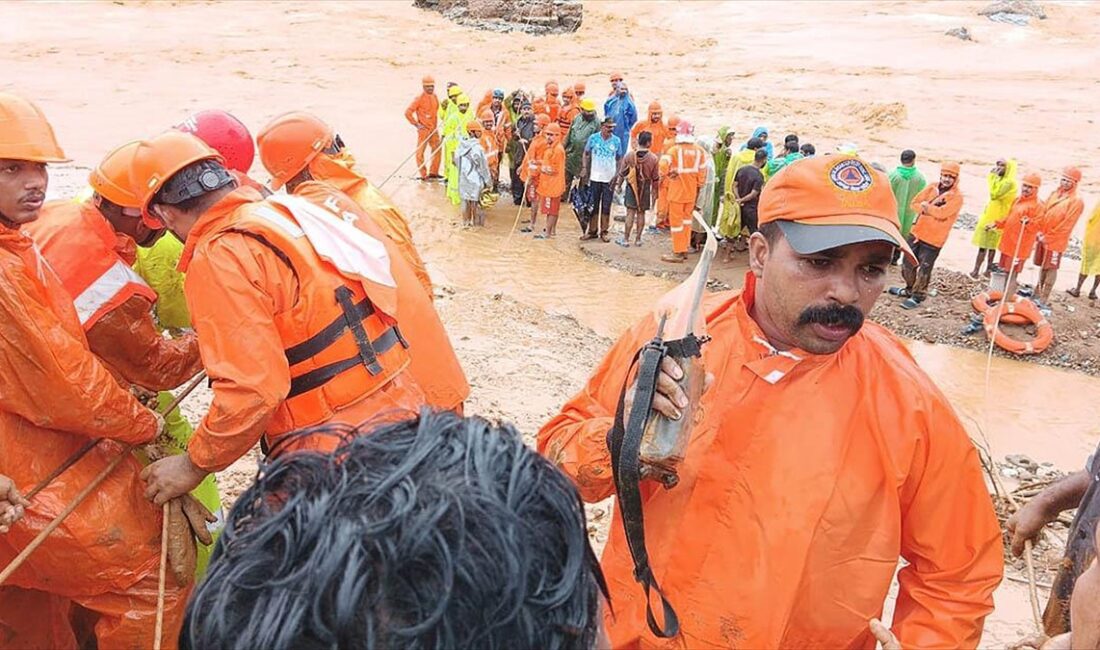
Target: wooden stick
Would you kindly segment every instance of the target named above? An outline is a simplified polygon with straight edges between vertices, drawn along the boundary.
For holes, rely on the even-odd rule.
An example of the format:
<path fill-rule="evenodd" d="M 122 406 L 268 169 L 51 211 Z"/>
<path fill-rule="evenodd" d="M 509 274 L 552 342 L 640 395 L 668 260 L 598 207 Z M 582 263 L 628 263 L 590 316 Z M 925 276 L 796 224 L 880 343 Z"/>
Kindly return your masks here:
<path fill-rule="evenodd" d="M 95 438 L 87 441 L 60 465 L 31 489 L 25 496 L 28 501 L 32 499 L 40 492 L 47 487 L 59 476 L 74 465 L 98 444 L 101 438 Z M 165 417 L 183 402 L 206 377 L 205 371 L 200 371 L 183 390 L 161 413 Z"/>
<path fill-rule="evenodd" d="M 165 602 L 168 537 L 170 513 L 169 505 L 166 501 L 162 509 L 162 534 L 158 586 L 157 607 L 156 611 L 153 650 L 161 650 L 162 642 L 164 610 Z"/>
<path fill-rule="evenodd" d="M 0 586 L 4 583 L 26 560 L 64 520 L 69 515 L 85 500 L 132 451 L 134 446 L 128 445 L 119 456 L 114 459 L 86 486 L 77 494 L 73 501 L 44 528 L 12 561 L 0 574 Z"/>

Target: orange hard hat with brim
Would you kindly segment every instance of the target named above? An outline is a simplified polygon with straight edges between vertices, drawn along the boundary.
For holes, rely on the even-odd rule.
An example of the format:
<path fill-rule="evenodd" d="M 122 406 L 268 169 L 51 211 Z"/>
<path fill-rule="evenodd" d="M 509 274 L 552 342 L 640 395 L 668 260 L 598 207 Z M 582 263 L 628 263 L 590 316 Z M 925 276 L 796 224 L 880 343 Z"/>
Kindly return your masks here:
<path fill-rule="evenodd" d="M 1078 168 L 1070 166 L 1063 169 L 1062 173 L 1062 177 L 1069 180 L 1075 184 L 1079 183 L 1082 177 L 1082 173 Z"/>
<path fill-rule="evenodd" d="M 89 176 L 89 184 L 96 194 L 121 207 L 141 209 L 142 203 L 139 194 L 140 188 L 134 188 L 131 181 L 132 177 L 131 172 L 140 141 L 131 141 L 108 153 Z"/>
<path fill-rule="evenodd" d="M 0 159 L 20 160 L 43 163 L 70 162 L 58 143 L 52 127 L 40 109 L 33 103 L 19 96 L 7 93 L 0 93 Z"/>
<path fill-rule="evenodd" d="M 776 222 L 782 230 L 790 246 L 800 254 L 806 255 L 857 243 L 884 241 L 897 247 L 912 261 L 917 261 L 900 231 L 896 203 L 887 175 L 873 169 L 870 164 L 857 157 L 847 156 L 826 156 L 799 160 L 785 167 L 765 185 L 758 206 L 760 224 Z"/>
<path fill-rule="evenodd" d="M 468 133 L 473 134 L 479 134 L 483 133 L 483 127 L 481 123 L 477 121 L 471 120 L 466 125 L 466 129 Z"/>
<path fill-rule="evenodd" d="M 427 75 L 422 78 L 422 85 L 425 86 L 430 86 L 428 85 L 434 86 L 435 82 L 434 77 Z"/>
<path fill-rule="evenodd" d="M 1037 189 L 1041 186 L 1041 177 L 1038 173 L 1034 172 L 1029 172 L 1023 176 L 1021 185 L 1028 185 L 1033 187 Z"/>
<path fill-rule="evenodd" d="M 544 133 L 548 135 L 561 135 L 561 130 L 560 126 L 556 123 L 551 123 L 544 129 Z"/>
<path fill-rule="evenodd" d="M 151 228 L 164 228 L 166 224 L 149 212 L 149 207 L 153 199 L 168 180 L 181 170 L 198 161 L 210 159 L 224 163 L 224 159 L 215 151 L 194 135 L 174 129 L 170 129 L 150 139 L 139 141 L 133 154 L 130 170 L 130 181 L 139 200 L 143 221 Z"/>
<path fill-rule="evenodd" d="M 307 167 L 315 157 L 332 144 L 335 134 L 330 126 L 312 114 L 300 111 L 296 111 L 283 114 L 275 118 L 262 129 L 257 137 L 257 141 L 261 162 L 272 178 L 272 187 L 277 190 Z"/>
<path fill-rule="evenodd" d="M 959 164 L 955 162 L 943 162 L 940 169 L 941 174 L 948 174 L 957 178 L 960 176 L 961 168 Z"/>

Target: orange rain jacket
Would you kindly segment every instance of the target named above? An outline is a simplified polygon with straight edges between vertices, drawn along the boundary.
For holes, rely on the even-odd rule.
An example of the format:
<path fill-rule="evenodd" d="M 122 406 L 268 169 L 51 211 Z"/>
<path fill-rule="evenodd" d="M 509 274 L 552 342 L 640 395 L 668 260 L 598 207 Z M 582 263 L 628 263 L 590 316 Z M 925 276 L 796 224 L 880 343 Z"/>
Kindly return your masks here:
<path fill-rule="evenodd" d="M 934 247 L 942 248 L 946 241 L 963 205 L 963 196 L 959 190 L 959 183 L 957 178 L 954 186 L 940 197 L 938 182 L 925 186 L 911 201 L 911 208 L 917 215 L 917 219 L 911 230 L 911 234 L 919 240 Z M 933 205 L 933 201 L 943 198 L 943 205 Z M 930 203 L 926 209 L 921 208 L 922 201 Z"/>
<path fill-rule="evenodd" d="M 636 582 L 617 507 L 602 562 L 614 607 L 604 611 L 612 647 L 875 648 L 867 620 L 880 615 L 900 555 L 910 562 L 902 571 L 893 628 L 903 647 L 976 647 L 1003 569 L 1001 534 L 974 449 L 949 403 L 892 333 L 869 321 L 837 354 L 815 356 L 796 350 L 776 352 L 750 316 L 756 281 L 749 273 L 743 293 L 710 294 L 702 307 L 711 341 L 703 347 L 703 363 L 715 382 L 700 400 L 677 486 L 667 490 L 647 480 L 642 487 L 646 539 L 653 572 L 680 618 L 682 634 L 670 642 L 659 641 L 647 630 L 643 590 Z M 647 317 L 619 339 L 585 386 L 538 434 L 538 449 L 575 480 L 585 501 L 598 501 L 614 493 L 607 437 L 632 357 L 657 331 L 653 317 Z"/>
<path fill-rule="evenodd" d="M 353 157 L 346 153 L 334 157 L 321 153 L 314 158 L 309 167 L 312 177 L 316 180 L 329 183 L 354 200 L 383 230 L 389 238 L 397 244 L 403 256 L 414 268 L 426 293 L 434 298 L 433 286 L 425 265 L 416 248 L 408 222 L 391 200 L 369 181 L 355 170 Z"/>
<path fill-rule="evenodd" d="M 706 166 L 706 153 L 700 145 L 693 143 L 675 143 L 667 151 L 670 163 L 669 175 L 667 179 L 667 200 L 672 203 L 695 204 L 700 190 L 706 182 L 707 175 Z"/>
<path fill-rule="evenodd" d="M 196 338 L 192 333 L 173 340 L 163 337 L 154 323 L 151 310 L 157 294 L 131 269 L 135 247 L 132 239 L 115 231 L 90 200 L 79 203 L 68 201 L 55 201 L 44 206 L 38 219 L 25 227 L 73 300 L 92 352 L 123 381 L 156 391 L 174 389 L 202 369 Z"/>
<path fill-rule="evenodd" d="M 1007 257 L 1018 260 L 1029 258 L 1034 247 L 1038 234 L 1042 227 L 1043 206 L 1038 201 L 1037 193 L 1028 198 L 1019 195 L 1014 201 L 1006 217 L 994 223 L 995 227 L 1003 231 L 998 250 Z M 1025 218 L 1029 221 L 1025 224 L 1022 222 Z"/>
<path fill-rule="evenodd" d="M 409 342 L 410 372 L 422 390 L 429 404 L 438 409 L 460 409 L 470 392 L 470 387 L 447 333 L 430 297 L 419 291 L 419 281 L 413 268 L 400 254 L 398 245 L 385 237 L 381 226 L 377 223 L 349 197 L 327 183 L 306 182 L 297 186 L 293 193 L 350 221 L 359 229 L 384 243 L 390 256 L 391 269 L 397 285 L 397 317 L 402 333 Z"/>
<path fill-rule="evenodd" d="M 645 120 L 637 122 L 631 130 L 631 146 L 637 149 L 637 143 L 639 135 L 643 132 L 650 132 L 652 139 L 650 150 L 659 157 L 665 152 L 666 147 L 666 143 L 670 145 L 673 142 L 675 135 L 674 131 L 668 128 L 663 119 L 657 123 L 652 122 L 647 115 Z"/>
<path fill-rule="evenodd" d="M 565 192 L 565 165 L 566 159 L 564 149 L 560 143 L 556 143 L 551 147 L 547 146 L 544 139 L 544 149 L 539 166 L 539 176 L 540 180 L 536 190 L 540 197 L 559 197 Z"/>
<path fill-rule="evenodd" d="M 548 145 L 544 135 L 540 132 L 531 140 L 524 158 L 519 170 L 520 179 L 534 186 L 537 182 L 542 159 Z"/>
<path fill-rule="evenodd" d="M 1084 203 L 1077 194 L 1075 185 L 1069 192 L 1064 193 L 1059 189 L 1052 193 L 1048 198 L 1043 208 L 1043 217 L 1041 228 L 1044 239 L 1043 244 L 1050 252 L 1064 253 L 1067 248 L 1073 230 L 1084 211 Z"/>
<path fill-rule="evenodd" d="M 408 122 L 414 126 L 423 126 L 427 128 L 429 132 L 435 129 L 438 123 L 438 119 L 439 99 L 433 94 L 422 92 L 410 103 L 405 112 L 405 116 Z"/>
<path fill-rule="evenodd" d="M 27 490 L 57 467 L 90 438 L 105 438 L 123 443 L 144 443 L 157 433 L 157 419 L 120 385 L 89 351 L 72 299 L 35 249 L 31 239 L 15 230 L 0 228 L 0 471 Z M 84 503 L 78 507 L 9 580 L 8 585 L 40 590 L 74 599 L 127 590 L 146 577 L 155 575 L 159 561 L 160 509 L 144 499 L 144 483 L 139 477 L 141 466 L 134 457 L 126 458 Z M 123 450 L 120 444 L 103 441 L 32 500 L 24 519 L 0 537 L 0 565 L 6 565 Z M 146 616 L 151 630 L 153 611 L 133 611 L 130 618 Z"/>
<path fill-rule="evenodd" d="M 193 464 L 209 472 L 220 471 L 247 452 L 263 435 L 269 449 L 289 431 L 328 422 L 360 423 L 383 414 L 418 410 L 425 398 L 407 370 L 408 356 L 403 343 L 382 348 L 377 342 L 393 322 L 394 289 L 375 294 L 376 285 L 351 280 L 320 259 L 308 242 L 302 242 L 291 212 L 249 188 L 238 188 L 217 202 L 197 221 L 187 239 L 179 267 L 186 274 L 185 294 L 214 394 L 210 409 L 187 446 Z M 370 375 L 362 364 L 353 365 L 322 385 L 290 397 L 293 380 L 316 368 L 356 355 L 353 334 L 345 328 L 332 345 L 312 354 L 295 354 L 337 318 L 336 287 L 352 288 L 351 301 L 359 305 L 369 287 L 373 307 L 361 320 L 368 336 L 379 347 L 380 374 Z M 279 450 L 305 447 L 330 450 L 338 441 L 331 437 L 314 437 Z M 291 356 L 302 358 L 291 369 Z"/>

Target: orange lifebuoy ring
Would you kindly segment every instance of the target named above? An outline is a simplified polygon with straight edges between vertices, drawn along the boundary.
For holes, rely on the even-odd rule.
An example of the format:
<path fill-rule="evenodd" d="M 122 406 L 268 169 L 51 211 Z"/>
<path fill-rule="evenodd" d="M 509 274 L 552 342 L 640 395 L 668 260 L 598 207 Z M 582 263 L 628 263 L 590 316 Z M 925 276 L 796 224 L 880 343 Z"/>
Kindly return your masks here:
<path fill-rule="evenodd" d="M 992 308 L 985 312 L 983 323 L 986 333 L 993 338 L 993 342 L 999 347 L 1014 354 L 1038 354 L 1047 349 L 1053 340 L 1054 334 L 1052 325 L 1040 312 L 1037 306 L 1030 300 L 1022 299 L 1014 302 L 1005 303 L 1002 309 Z M 1003 330 L 995 326 L 999 311 L 1001 320 L 1008 323 L 1006 316 L 1017 316 L 1023 319 L 1023 322 L 1035 324 L 1037 328 L 1035 339 L 1028 341 L 1022 341 L 1009 337 Z"/>
<path fill-rule="evenodd" d="M 992 290 L 977 295 L 972 298 L 972 306 L 977 313 L 984 315 L 994 308 L 1003 298 L 1003 292 Z M 1022 315 L 1006 308 L 1002 314 L 1001 320 L 1006 323 L 1020 325 L 1026 324 L 1030 321 Z"/>

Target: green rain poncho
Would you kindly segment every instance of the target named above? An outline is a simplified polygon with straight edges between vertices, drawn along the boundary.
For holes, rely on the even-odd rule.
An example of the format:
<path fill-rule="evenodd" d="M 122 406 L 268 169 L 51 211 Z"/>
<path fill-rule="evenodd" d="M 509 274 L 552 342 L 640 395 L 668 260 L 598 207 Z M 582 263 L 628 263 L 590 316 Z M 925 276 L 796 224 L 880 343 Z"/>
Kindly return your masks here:
<path fill-rule="evenodd" d="M 743 166 L 753 164 L 756 150 L 742 149 L 730 158 L 723 179 L 723 201 L 717 228 L 718 234 L 725 238 L 735 238 L 743 234 L 743 230 L 740 212 L 740 205 L 734 199 L 734 178 L 738 169 Z"/>
<path fill-rule="evenodd" d="M 454 155 L 462 138 L 467 136 L 466 125 L 472 118 L 473 112 L 469 98 L 465 95 L 460 95 L 448 108 L 443 125 L 443 155 L 445 163 L 445 173 L 447 184 L 447 195 L 453 205 L 458 205 L 461 201 L 458 186 L 459 177 L 457 165 L 454 160 Z M 466 104 L 468 109 L 464 112 L 459 110 L 458 104 Z"/>
<path fill-rule="evenodd" d="M 173 331 L 191 328 L 191 321 L 183 290 L 185 276 L 177 268 L 184 246 L 172 233 L 165 233 L 153 246 L 146 248 L 138 247 L 134 269 L 157 294 L 154 313 L 158 325 L 163 329 Z M 218 529 L 212 532 L 217 538 L 224 519 L 220 497 L 214 475 L 210 474 L 190 493 L 219 518 Z M 184 453 L 194 430 L 177 407 L 166 416 L 166 428 L 171 438 L 174 453 Z M 198 578 L 204 574 L 213 547 L 198 544 L 197 567 L 196 571 Z M 172 394 L 166 391 L 158 393 L 158 409 L 164 409 L 173 399 Z"/>
<path fill-rule="evenodd" d="M 724 184 L 725 175 L 731 158 L 731 152 L 729 147 L 725 143 L 726 138 L 730 131 L 730 127 L 724 126 L 719 129 L 714 154 L 713 153 L 715 176 L 718 183 Z M 721 206 L 723 194 L 717 187 L 713 197 L 713 208 L 714 214 L 721 215 Z"/>
<path fill-rule="evenodd" d="M 908 236 L 916 217 L 916 213 L 910 206 L 912 199 L 926 186 L 926 180 L 917 167 L 898 166 L 889 176 L 891 187 L 897 203 L 898 216 L 901 227 L 900 229 L 903 236 Z"/>
<path fill-rule="evenodd" d="M 988 175 L 987 180 L 990 198 L 978 220 L 972 242 L 976 246 L 982 249 L 994 250 L 998 248 L 1003 231 L 998 229 L 986 231 L 985 226 L 996 221 L 1003 219 L 1008 213 L 1018 193 L 1017 164 L 1016 160 L 1007 160 L 1006 165 L 1006 172 L 1003 177 L 992 172 Z"/>

